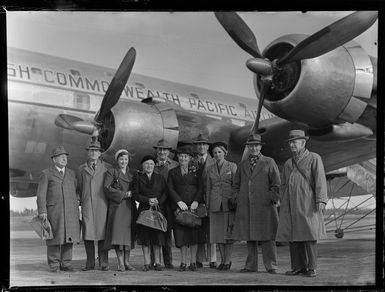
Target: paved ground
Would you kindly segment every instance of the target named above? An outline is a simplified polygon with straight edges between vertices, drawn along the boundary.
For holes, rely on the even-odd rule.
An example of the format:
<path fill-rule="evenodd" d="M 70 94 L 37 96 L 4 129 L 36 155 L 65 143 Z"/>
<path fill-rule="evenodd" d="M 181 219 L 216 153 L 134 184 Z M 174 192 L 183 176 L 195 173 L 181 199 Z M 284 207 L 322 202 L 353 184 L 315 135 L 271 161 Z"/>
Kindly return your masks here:
<path fill-rule="evenodd" d="M 289 246 L 278 246 L 278 252 L 279 270 L 277 275 L 268 274 L 264 269 L 260 259 L 258 273 L 240 274 L 239 270 L 243 267 L 247 252 L 246 243 L 239 242 L 234 245 L 231 270 L 225 272 L 209 269 L 206 264 L 203 269 L 199 269 L 195 272 L 181 272 L 177 270 L 169 270 L 142 272 L 143 258 L 140 246 L 138 246 L 132 251 L 131 262 L 137 271 L 117 272 L 117 263 L 114 252 L 110 250 L 110 271 L 105 272 L 98 270 L 84 272 L 80 271 L 85 262 L 85 251 L 82 243 L 74 246 L 73 267 L 79 271 L 74 273 L 62 272 L 55 274 L 49 272 L 46 262 L 46 244 L 40 240 L 35 233 L 24 226 L 28 226 L 28 218 L 20 219 L 17 223 L 11 224 L 10 279 L 10 287 L 69 285 L 152 285 L 160 286 L 187 285 L 263 285 L 306 286 L 373 285 L 375 281 L 375 231 L 364 231 L 348 234 L 342 239 L 335 239 L 331 234 L 330 239 L 319 242 L 319 272 L 317 278 L 308 278 L 301 276 L 287 276 L 283 273 L 290 269 Z M 174 265 L 178 266 L 180 262 L 179 249 L 173 248 Z M 365 221 L 374 220 L 374 217 L 365 219 Z"/>

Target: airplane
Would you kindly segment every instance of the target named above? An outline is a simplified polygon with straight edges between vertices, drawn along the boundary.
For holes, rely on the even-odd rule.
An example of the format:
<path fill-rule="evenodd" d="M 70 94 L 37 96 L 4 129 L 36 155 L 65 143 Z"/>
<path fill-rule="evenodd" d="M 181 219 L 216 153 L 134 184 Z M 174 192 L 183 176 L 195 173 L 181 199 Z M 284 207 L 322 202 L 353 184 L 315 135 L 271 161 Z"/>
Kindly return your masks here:
<path fill-rule="evenodd" d="M 115 150 L 125 148 L 135 155 L 130 165 L 137 169 L 142 156 L 153 152 L 153 145 L 162 138 L 168 140 L 174 148 L 183 143 L 189 143 L 201 133 L 208 134 L 210 141 L 225 141 L 229 147 L 228 161 L 239 162 L 244 155 L 244 143 L 251 132 L 260 133 L 265 144 L 262 153 L 275 159 L 280 168 L 291 155 L 284 138 L 290 129 L 303 128 L 310 137 L 307 145 L 310 150 L 320 154 L 328 172 L 376 157 L 377 73 L 377 59 L 368 55 L 354 39 L 375 23 L 378 12 L 359 11 L 342 18 L 310 36 L 299 34 L 283 35 L 271 43 L 260 53 L 255 35 L 238 14 L 231 12 L 215 12 L 215 17 L 238 46 L 254 57 L 245 63 L 252 72 L 254 88 L 260 102 L 239 96 L 132 73 L 136 55 L 135 48 L 129 49 L 117 71 L 107 68 L 15 48 L 8 48 L 8 66 L 9 163 L 10 193 L 16 197 L 35 197 L 40 171 L 51 164 L 50 154 L 52 149 L 59 144 L 63 145 L 70 154 L 68 167 L 75 169 L 86 160 L 85 148 L 91 139 L 98 139 L 104 149 L 103 158 L 112 164 Z"/>

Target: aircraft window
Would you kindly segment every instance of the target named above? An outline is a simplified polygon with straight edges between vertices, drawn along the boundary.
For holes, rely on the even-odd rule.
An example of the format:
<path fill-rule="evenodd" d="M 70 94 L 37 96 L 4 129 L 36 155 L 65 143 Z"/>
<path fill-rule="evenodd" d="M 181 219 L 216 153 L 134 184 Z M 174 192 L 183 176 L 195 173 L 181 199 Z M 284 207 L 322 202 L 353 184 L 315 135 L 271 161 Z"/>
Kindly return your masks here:
<path fill-rule="evenodd" d="M 32 67 L 31 70 L 32 73 L 42 75 L 42 70 L 40 68 Z"/>
<path fill-rule="evenodd" d="M 135 81 L 135 85 L 141 88 L 145 88 L 144 84 L 136 82 Z"/>
<path fill-rule="evenodd" d="M 190 93 L 192 94 L 190 95 L 196 99 L 200 99 L 198 95 L 194 93 Z"/>
<path fill-rule="evenodd" d="M 74 107 L 78 108 L 76 109 L 89 110 L 90 108 L 90 97 L 88 94 L 79 92 L 75 92 L 74 95 Z"/>
<path fill-rule="evenodd" d="M 74 69 L 70 69 L 71 74 L 75 76 L 80 76 L 80 72 L 79 71 Z"/>

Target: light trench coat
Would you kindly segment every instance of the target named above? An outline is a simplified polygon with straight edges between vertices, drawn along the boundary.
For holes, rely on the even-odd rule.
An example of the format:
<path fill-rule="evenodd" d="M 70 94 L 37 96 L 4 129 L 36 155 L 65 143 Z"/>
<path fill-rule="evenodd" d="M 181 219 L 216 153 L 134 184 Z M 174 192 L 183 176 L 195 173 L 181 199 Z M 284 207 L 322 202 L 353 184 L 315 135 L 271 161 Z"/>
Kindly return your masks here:
<path fill-rule="evenodd" d="M 239 164 L 236 172 L 232 189 L 237 202 L 237 207 L 235 215 L 235 220 L 233 232 L 233 239 L 243 241 L 260 241 L 275 240 L 278 222 L 278 215 L 276 203 L 279 198 L 280 174 L 277 166 L 272 158 L 261 155 L 251 174 L 250 169 L 250 164 L 248 159 L 242 160 Z"/>
<path fill-rule="evenodd" d="M 277 234 L 277 241 L 309 241 L 327 238 L 323 216 L 320 212 L 316 210 L 316 203 L 319 202 L 327 203 L 327 189 L 326 178 L 321 157 L 317 154 L 309 151 L 305 149 L 304 153 L 297 163 L 302 172 L 306 175 L 307 179 L 304 178 L 293 163 L 291 159 L 287 160 L 283 169 L 283 182 L 282 189 L 283 193 L 280 210 L 279 224 Z M 310 184 L 310 183 L 314 186 L 314 192 Z"/>
<path fill-rule="evenodd" d="M 77 175 L 78 181 L 78 191 L 81 203 L 82 215 L 82 235 L 84 240 L 104 240 L 106 227 L 108 204 L 108 199 L 105 194 L 104 189 L 104 182 L 105 174 L 111 166 L 111 165 L 100 160 L 97 161 L 95 172 L 86 162 L 79 167 Z"/>

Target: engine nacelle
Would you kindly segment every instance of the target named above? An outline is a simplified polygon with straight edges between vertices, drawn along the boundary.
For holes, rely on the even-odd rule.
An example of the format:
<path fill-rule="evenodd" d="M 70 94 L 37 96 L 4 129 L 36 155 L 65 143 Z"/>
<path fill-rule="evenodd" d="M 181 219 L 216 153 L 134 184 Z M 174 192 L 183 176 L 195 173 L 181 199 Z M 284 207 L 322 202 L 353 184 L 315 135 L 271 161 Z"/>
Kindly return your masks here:
<path fill-rule="evenodd" d="M 294 62 L 285 65 L 273 78 L 273 86 L 265 95 L 264 106 L 273 113 L 285 119 L 315 128 L 323 128 L 333 124 L 345 122 L 355 123 L 368 105 L 365 101 L 370 99 L 374 84 L 373 66 L 367 53 L 355 42 L 351 41 L 336 49 L 318 57 Z M 264 50 L 263 55 L 271 60 L 278 59 L 283 56 L 307 36 L 297 34 L 284 36 L 274 41 Z M 255 74 L 254 83 L 256 92 L 260 97 L 260 77 Z"/>

